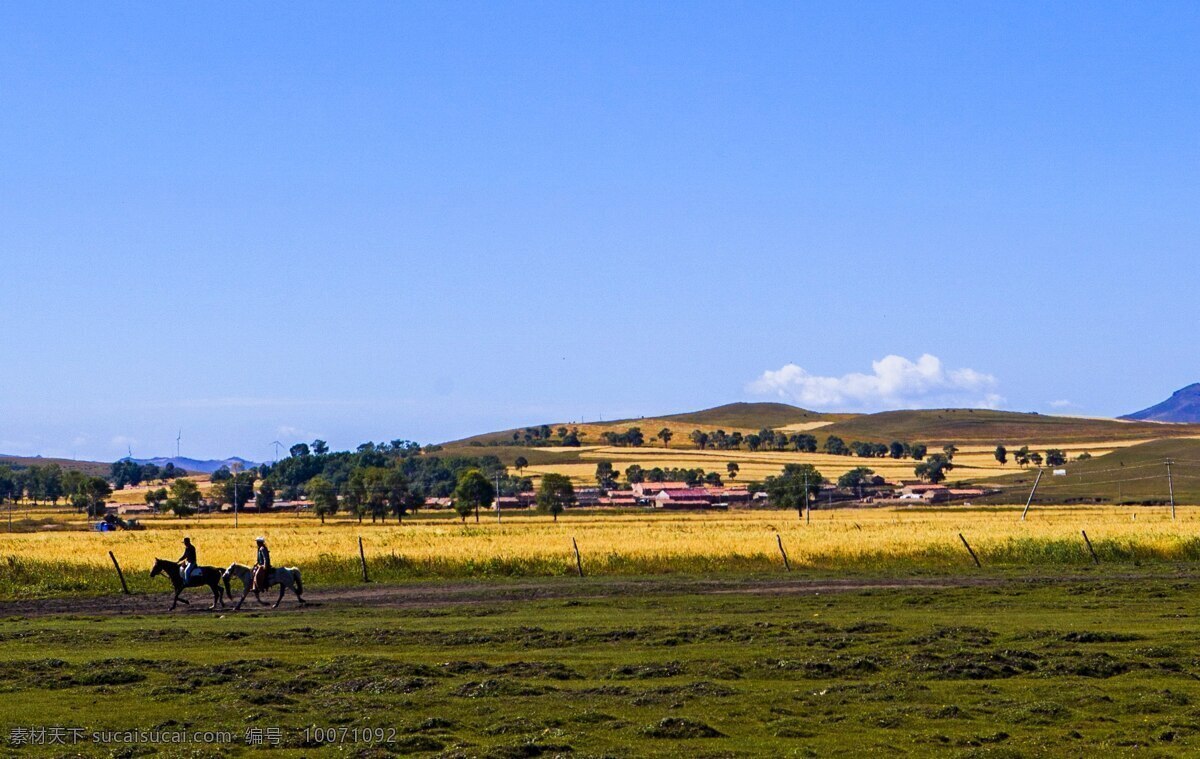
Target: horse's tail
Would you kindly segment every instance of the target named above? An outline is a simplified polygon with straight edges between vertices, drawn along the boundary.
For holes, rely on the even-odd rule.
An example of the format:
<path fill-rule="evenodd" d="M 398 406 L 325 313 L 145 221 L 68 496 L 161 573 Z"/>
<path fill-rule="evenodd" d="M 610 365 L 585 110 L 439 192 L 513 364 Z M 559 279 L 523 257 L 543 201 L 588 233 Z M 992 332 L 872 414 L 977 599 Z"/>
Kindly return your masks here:
<path fill-rule="evenodd" d="M 294 568 L 290 570 L 294 581 L 296 591 L 298 595 L 303 594 L 303 589 L 300 570 Z"/>

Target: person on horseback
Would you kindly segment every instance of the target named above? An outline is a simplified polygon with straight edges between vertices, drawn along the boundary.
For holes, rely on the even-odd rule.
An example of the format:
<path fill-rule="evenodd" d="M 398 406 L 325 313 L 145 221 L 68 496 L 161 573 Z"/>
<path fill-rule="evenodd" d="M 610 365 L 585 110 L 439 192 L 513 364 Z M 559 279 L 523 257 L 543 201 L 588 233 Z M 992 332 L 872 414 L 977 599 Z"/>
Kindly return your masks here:
<path fill-rule="evenodd" d="M 186 585 L 194 568 L 198 566 L 197 559 L 196 548 L 191 542 L 189 537 L 183 537 L 184 552 L 177 561 L 181 566 L 181 577 Z"/>
<path fill-rule="evenodd" d="M 257 547 L 256 564 L 252 580 L 252 586 L 257 590 L 265 590 L 268 586 L 271 569 L 269 548 L 267 546 L 263 537 L 258 537 L 256 540 Z"/>

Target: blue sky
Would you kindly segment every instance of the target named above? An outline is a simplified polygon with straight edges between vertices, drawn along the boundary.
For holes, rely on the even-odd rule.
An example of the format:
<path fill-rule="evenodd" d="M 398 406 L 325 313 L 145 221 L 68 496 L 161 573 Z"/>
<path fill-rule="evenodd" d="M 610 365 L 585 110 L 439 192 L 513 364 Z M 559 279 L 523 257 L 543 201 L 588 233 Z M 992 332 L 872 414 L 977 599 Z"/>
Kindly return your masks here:
<path fill-rule="evenodd" d="M 0 350 L 0 452 L 103 458 L 170 453 L 182 427 L 184 455 L 270 457 L 270 442 L 322 437 L 339 447 L 400 436 L 428 442 L 516 424 L 683 411 L 741 399 L 788 399 L 853 410 L 955 404 L 1086 414 L 1129 413 L 1200 377 L 1194 346 L 1200 212 L 1200 7 L 1193 3 L 402 3 L 126 4 L 0 3 Z"/>

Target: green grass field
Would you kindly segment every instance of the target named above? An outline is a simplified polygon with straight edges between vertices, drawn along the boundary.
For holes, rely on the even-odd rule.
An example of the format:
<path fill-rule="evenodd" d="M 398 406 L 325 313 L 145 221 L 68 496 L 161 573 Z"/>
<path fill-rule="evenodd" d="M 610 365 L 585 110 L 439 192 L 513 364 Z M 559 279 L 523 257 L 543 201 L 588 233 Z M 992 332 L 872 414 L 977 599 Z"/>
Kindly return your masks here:
<path fill-rule="evenodd" d="M 1154 441 L 1116 450 L 1111 453 L 1082 461 L 1072 460 L 1058 468 L 1067 472 L 1062 476 L 1055 476 L 1049 466 L 1044 473 L 1033 502 L 1040 504 L 1103 503 L 1124 504 L 1168 504 L 1173 485 L 1176 503 L 1200 503 L 1200 439 L 1176 439 Z M 977 501 L 983 502 L 1011 503 L 1024 501 L 1032 487 L 1037 473 L 1033 468 L 1018 474 L 986 478 L 988 482 L 1005 487 L 1004 494 Z M 1166 463 L 1172 461 L 1173 483 L 1168 483 Z"/>
<path fill-rule="evenodd" d="M 0 725 L 6 752 L 16 756 L 206 756 L 255 754 L 245 743 L 247 729 L 279 729 L 276 756 L 344 755 L 368 757 L 399 755 L 472 757 L 595 756 L 1069 756 L 1176 755 L 1200 747 L 1200 682 L 1192 675 L 1200 646 L 1193 624 L 1200 607 L 1194 581 L 1168 573 L 1132 580 L 1098 568 L 1081 579 L 1051 582 L 1022 577 L 983 587 L 885 587 L 833 593 L 787 594 L 767 583 L 708 593 L 656 581 L 639 592 L 590 579 L 549 581 L 558 593 L 568 581 L 578 593 L 504 600 L 506 585 L 480 585 L 474 601 L 417 603 L 388 609 L 330 603 L 300 611 L 209 614 L 11 616 L 0 621 Z M 93 731 L 229 731 L 230 746 L 90 744 Z M 13 731 L 34 727 L 80 728 L 86 742 L 72 746 L 13 747 Z"/>

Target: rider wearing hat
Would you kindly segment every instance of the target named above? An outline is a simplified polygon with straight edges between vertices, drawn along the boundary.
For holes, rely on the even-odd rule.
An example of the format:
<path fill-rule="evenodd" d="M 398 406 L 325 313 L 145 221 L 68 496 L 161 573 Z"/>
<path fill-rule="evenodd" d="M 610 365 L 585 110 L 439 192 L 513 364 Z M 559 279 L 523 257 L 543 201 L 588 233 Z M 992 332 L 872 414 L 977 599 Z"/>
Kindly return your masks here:
<path fill-rule="evenodd" d="M 197 558 L 196 549 L 190 540 L 190 537 L 183 537 L 184 552 L 178 560 L 181 566 L 181 576 L 185 584 L 188 580 L 193 570 L 197 565 Z"/>
<path fill-rule="evenodd" d="M 252 581 L 253 586 L 258 590 L 262 590 L 267 587 L 269 575 L 271 570 L 270 557 L 270 553 L 264 538 L 260 536 L 256 540 L 257 549 L 256 564 Z"/>

